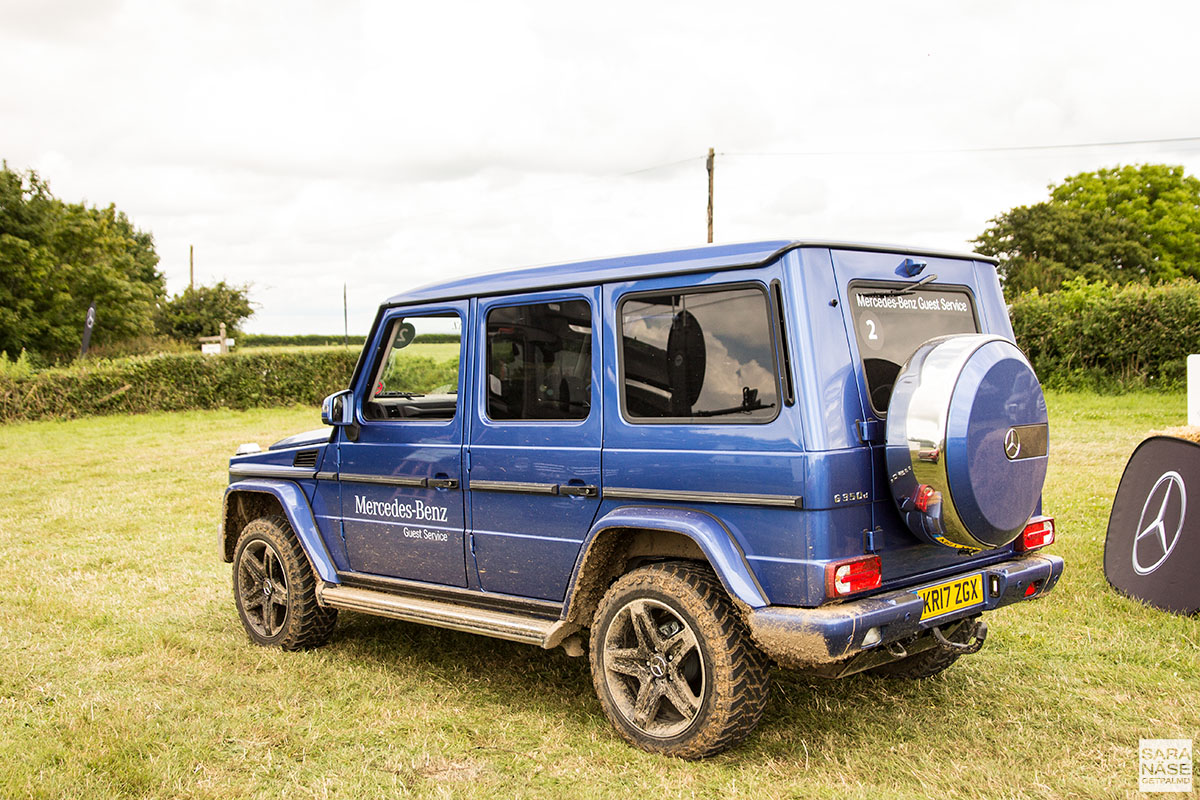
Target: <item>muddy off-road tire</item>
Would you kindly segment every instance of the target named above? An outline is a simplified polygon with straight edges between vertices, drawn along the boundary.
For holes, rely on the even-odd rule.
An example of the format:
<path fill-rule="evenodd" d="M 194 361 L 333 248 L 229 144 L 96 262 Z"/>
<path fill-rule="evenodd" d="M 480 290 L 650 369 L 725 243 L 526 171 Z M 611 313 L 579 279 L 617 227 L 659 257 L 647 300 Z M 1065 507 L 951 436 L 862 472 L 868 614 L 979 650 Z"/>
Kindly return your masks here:
<path fill-rule="evenodd" d="M 337 610 L 319 607 L 315 594 L 316 578 L 299 543 L 286 519 L 273 516 L 255 519 L 246 525 L 240 533 L 233 561 L 233 590 L 239 616 L 251 640 L 263 646 L 278 646 L 288 651 L 319 647 L 327 642 L 336 622 Z"/>
<path fill-rule="evenodd" d="M 689 562 L 668 562 L 639 568 L 618 579 L 605 594 L 594 616 L 590 641 L 590 657 L 594 686 L 605 713 L 624 739 L 643 750 L 688 759 L 710 756 L 737 744 L 753 730 L 761 717 L 769 691 L 769 662 L 754 644 L 717 578 L 707 567 Z"/>

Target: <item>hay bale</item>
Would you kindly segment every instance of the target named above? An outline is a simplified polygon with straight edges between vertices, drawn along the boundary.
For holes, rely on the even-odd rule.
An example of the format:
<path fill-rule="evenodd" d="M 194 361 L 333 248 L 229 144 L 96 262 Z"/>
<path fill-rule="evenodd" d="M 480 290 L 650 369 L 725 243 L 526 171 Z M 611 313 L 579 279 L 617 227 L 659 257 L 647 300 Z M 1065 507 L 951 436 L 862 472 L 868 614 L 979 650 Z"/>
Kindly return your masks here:
<path fill-rule="evenodd" d="M 1183 439 L 1194 442 L 1200 443 L 1200 427 L 1190 426 L 1181 426 L 1150 432 L 1150 436 L 1166 436 Z"/>

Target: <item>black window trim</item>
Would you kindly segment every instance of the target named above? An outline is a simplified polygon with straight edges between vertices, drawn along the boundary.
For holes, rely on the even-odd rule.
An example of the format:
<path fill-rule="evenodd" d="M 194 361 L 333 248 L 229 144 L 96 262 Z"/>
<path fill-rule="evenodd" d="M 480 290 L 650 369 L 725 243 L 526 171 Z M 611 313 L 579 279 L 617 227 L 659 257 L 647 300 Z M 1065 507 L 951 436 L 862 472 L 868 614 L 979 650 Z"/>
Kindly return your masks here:
<path fill-rule="evenodd" d="M 766 284 L 759 280 L 747 279 L 724 284 L 668 286 L 658 288 L 632 291 L 621 295 L 615 304 L 616 349 L 619 408 L 622 421 L 631 425 L 767 425 L 776 421 L 782 412 L 783 396 L 777 354 L 775 347 L 779 336 L 769 290 Z M 644 297 L 661 296 L 665 294 L 692 295 L 729 291 L 739 289 L 756 289 L 762 295 L 767 316 L 773 363 L 771 371 L 776 383 L 777 401 L 774 405 L 774 415 L 767 419 L 749 420 L 720 417 L 631 417 L 627 411 L 624 350 L 624 308 L 626 303 Z"/>
<path fill-rule="evenodd" d="M 775 327 L 775 335 L 777 351 L 776 357 L 778 369 L 781 373 L 783 381 L 782 385 L 785 390 L 782 403 L 789 408 L 795 404 L 795 394 L 790 355 L 786 335 L 785 307 L 781 281 L 777 278 L 771 281 L 771 304 L 774 318 L 777 323 Z"/>

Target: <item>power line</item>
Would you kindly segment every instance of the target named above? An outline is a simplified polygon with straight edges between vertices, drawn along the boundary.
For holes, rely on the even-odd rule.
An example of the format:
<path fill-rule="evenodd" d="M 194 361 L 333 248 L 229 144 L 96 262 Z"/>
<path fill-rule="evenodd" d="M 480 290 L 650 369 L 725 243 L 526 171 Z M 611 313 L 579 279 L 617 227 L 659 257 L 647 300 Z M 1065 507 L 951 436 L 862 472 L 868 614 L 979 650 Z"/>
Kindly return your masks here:
<path fill-rule="evenodd" d="M 822 157 L 978 154 L 1076 150 L 1145 145 L 1178 144 L 1200 145 L 1200 136 L 1084 143 L 1006 146 L 971 148 L 890 150 L 798 151 L 757 152 L 745 151 L 719 151 L 714 155 L 740 157 Z M 603 182 L 706 161 L 707 155 L 697 155 L 622 172 L 615 172 L 584 174 L 546 186 L 520 188 L 503 195 L 503 202 L 510 205 L 514 199 L 529 199 L 548 194 L 556 194 Z M 451 217 L 461 215 L 461 207 L 455 206 L 420 213 L 392 215 L 375 221 L 328 227 L 325 231 L 342 235 L 358 232 L 368 233 L 380 229 L 394 232 L 415 221 Z"/>
<path fill-rule="evenodd" d="M 706 156 L 698 155 L 618 173 L 604 173 L 582 174 L 577 177 L 546 186 L 517 189 L 506 194 L 502 200 L 509 205 L 512 200 L 532 198 L 551 193 L 559 193 L 583 186 L 674 167 L 685 164 L 704 161 Z M 456 216 L 462 214 L 460 206 L 453 206 L 442 209 L 415 214 L 392 216 L 369 222 L 355 223 L 350 225 L 325 227 L 324 231 L 340 234 L 371 231 L 380 228 L 394 230 L 402 225 L 415 221 Z"/>
<path fill-rule="evenodd" d="M 921 155 L 966 154 L 1076 150 L 1082 149 L 1167 144 L 1200 144 L 1200 136 L 1196 137 L 1182 137 L 1083 143 L 1035 145 L 1001 146 L 970 148 L 923 149 L 856 151 L 788 151 L 766 152 L 721 152 L 720 155 L 732 156 L 769 157 L 779 156 L 798 157 L 885 155 Z"/>
<path fill-rule="evenodd" d="M 706 159 L 706 156 L 701 155 L 681 159 L 652 166 L 621 173 L 618 173 L 617 177 L 622 177 L 632 175 L 663 169 L 699 160 Z"/>

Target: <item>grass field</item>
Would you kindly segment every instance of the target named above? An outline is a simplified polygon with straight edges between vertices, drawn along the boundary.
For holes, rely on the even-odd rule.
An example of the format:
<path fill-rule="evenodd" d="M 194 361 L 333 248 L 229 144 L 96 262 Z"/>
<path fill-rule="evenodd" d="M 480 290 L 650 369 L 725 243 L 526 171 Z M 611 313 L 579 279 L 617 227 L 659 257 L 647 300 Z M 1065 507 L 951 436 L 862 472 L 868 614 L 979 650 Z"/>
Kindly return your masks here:
<path fill-rule="evenodd" d="M 288 653 L 251 646 L 241 629 L 229 590 L 229 567 L 216 556 L 216 527 L 227 457 L 241 441 L 267 442 L 318 423 L 314 409 L 163 414 L 0 426 L 0 782 L 0 797 L 144 798 L 611 797 L 630 798 L 1135 797 L 1138 737 L 1200 739 L 1200 621 L 1158 613 L 1109 591 L 1101 571 L 1102 549 L 1110 503 L 1126 458 L 1148 431 L 1184 423 L 1183 395 L 1117 396 L 1051 395 L 1052 457 L 1046 508 L 1057 516 L 1067 572 L 1055 592 L 1043 600 L 994 613 L 987 647 L 937 678 L 912 684 L 860 676 L 833 683 L 779 672 L 769 709 L 758 731 L 740 749 L 702 763 L 678 762 L 629 749 L 609 727 L 593 694 L 585 660 L 505 642 L 343 613 L 331 644 L 314 652 Z"/>

